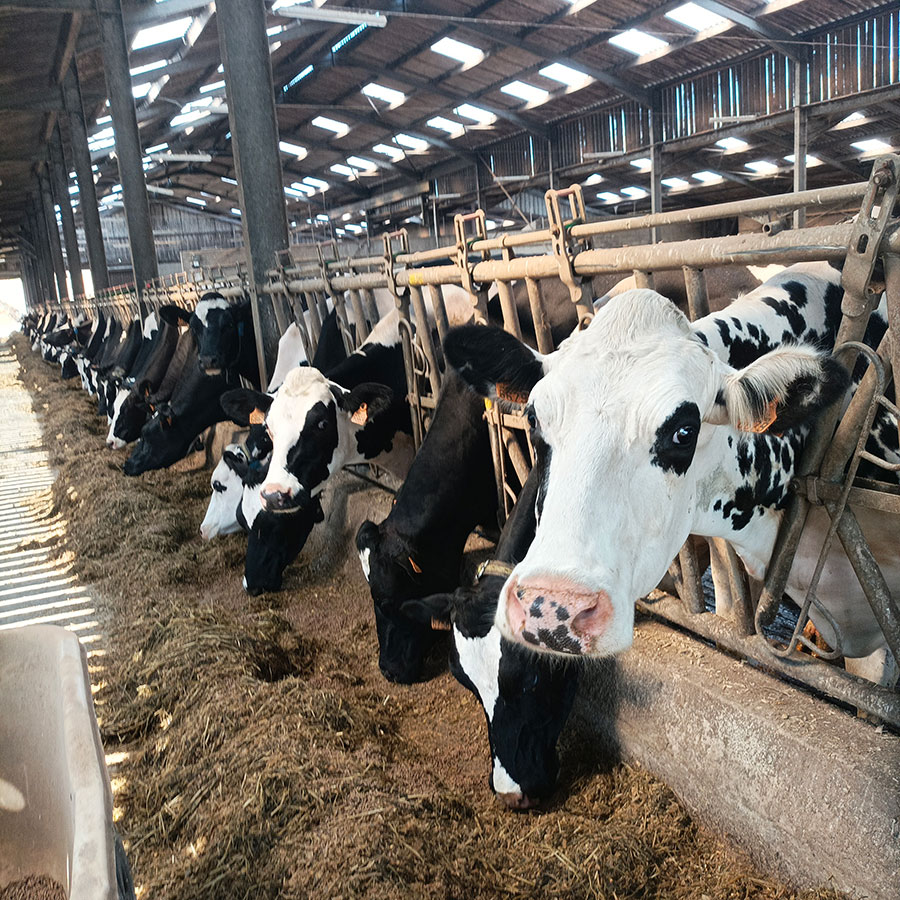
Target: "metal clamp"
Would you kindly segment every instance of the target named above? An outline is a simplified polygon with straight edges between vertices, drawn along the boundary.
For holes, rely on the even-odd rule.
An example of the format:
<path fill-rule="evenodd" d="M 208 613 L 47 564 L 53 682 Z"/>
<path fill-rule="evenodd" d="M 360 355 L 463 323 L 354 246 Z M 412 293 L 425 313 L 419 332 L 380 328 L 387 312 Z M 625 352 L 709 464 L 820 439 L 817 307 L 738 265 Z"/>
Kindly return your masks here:
<path fill-rule="evenodd" d="M 383 234 L 384 252 L 384 258 L 383 267 L 388 289 L 394 297 L 397 308 L 401 309 L 401 301 L 408 303 L 409 293 L 409 286 L 401 290 L 397 285 L 394 267 L 395 257 L 393 249 L 393 239 L 398 239 L 400 243 L 401 254 L 409 254 L 409 241 L 407 229 L 403 228 L 396 231 Z"/>
<path fill-rule="evenodd" d="M 476 241 L 483 241 L 487 239 L 486 218 L 483 210 L 478 209 L 468 214 L 458 214 L 454 216 L 454 229 L 456 241 L 456 253 L 455 264 L 460 273 L 461 282 L 463 287 L 470 295 L 477 295 L 481 289 L 480 285 L 476 285 L 473 274 L 476 263 L 470 264 L 469 259 L 470 244 Z M 471 240 L 467 240 L 466 233 L 466 222 L 474 222 L 476 234 Z M 490 252 L 482 249 L 481 254 L 482 261 L 490 260 Z"/>
<path fill-rule="evenodd" d="M 593 311 L 585 302 L 583 296 L 583 281 L 575 272 L 574 259 L 577 254 L 590 248 L 589 241 L 572 239 L 571 227 L 585 222 L 586 216 L 582 189 L 580 185 L 574 184 L 568 188 L 559 190 L 550 189 L 545 193 L 545 197 L 552 248 L 558 264 L 558 277 L 567 286 L 573 303 L 578 307 L 582 317 L 592 317 Z M 568 198 L 570 218 L 564 219 L 559 201 Z"/>
<path fill-rule="evenodd" d="M 868 286 L 880 248 L 881 240 L 892 217 L 898 191 L 897 157 L 882 157 L 875 162 L 853 231 L 845 264 L 842 273 L 842 283 L 845 293 L 842 305 L 843 314 L 853 318 L 868 314 L 878 299 Z"/>

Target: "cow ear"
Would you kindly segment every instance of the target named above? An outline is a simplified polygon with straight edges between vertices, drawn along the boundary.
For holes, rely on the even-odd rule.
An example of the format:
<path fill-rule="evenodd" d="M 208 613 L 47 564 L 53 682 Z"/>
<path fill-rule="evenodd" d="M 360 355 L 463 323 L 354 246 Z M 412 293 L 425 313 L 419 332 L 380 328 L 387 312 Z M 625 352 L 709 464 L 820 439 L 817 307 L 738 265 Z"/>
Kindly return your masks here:
<path fill-rule="evenodd" d="M 381 537 L 379 527 L 373 521 L 366 519 L 360 526 L 357 532 L 355 540 L 357 551 L 362 552 L 366 550 L 373 550 L 379 546 Z"/>
<path fill-rule="evenodd" d="M 357 425 L 364 426 L 377 416 L 387 411 L 393 401 L 394 393 L 390 388 L 385 385 L 370 382 L 357 385 L 348 392 L 340 394 L 338 401 L 341 408 L 346 412 L 350 413 L 351 421 Z"/>
<path fill-rule="evenodd" d="M 810 422 L 823 410 L 844 396 L 850 382 L 850 375 L 834 357 L 824 355 L 810 347 L 798 345 L 779 348 L 764 355 L 745 368 L 726 377 L 722 395 L 728 421 L 736 429 L 749 432 L 780 434 L 787 430 Z"/>
<path fill-rule="evenodd" d="M 222 457 L 229 469 L 237 474 L 243 481 L 248 471 L 249 466 L 246 458 L 230 450 L 226 449 L 223 453 Z"/>
<path fill-rule="evenodd" d="M 163 306 L 159 310 L 159 315 L 161 319 L 169 325 L 176 326 L 188 323 L 192 315 L 186 310 L 174 304 L 168 304 Z"/>
<path fill-rule="evenodd" d="M 240 426 L 247 427 L 251 424 L 261 424 L 255 419 L 261 419 L 270 408 L 273 398 L 267 394 L 247 389 L 236 389 L 225 392 L 220 399 L 220 403 L 227 416 L 234 422 Z"/>
<path fill-rule="evenodd" d="M 430 626 L 436 630 L 450 630 L 452 626 L 451 622 L 453 603 L 453 594 L 436 594 L 428 597 L 409 600 L 403 603 L 400 608 L 401 613 L 410 619 L 421 624 Z"/>
<path fill-rule="evenodd" d="M 546 357 L 534 351 L 512 335 L 494 326 L 467 325 L 449 330 L 444 342 L 444 354 L 448 362 L 477 393 L 484 397 L 525 403 L 534 385 L 544 376 Z"/>

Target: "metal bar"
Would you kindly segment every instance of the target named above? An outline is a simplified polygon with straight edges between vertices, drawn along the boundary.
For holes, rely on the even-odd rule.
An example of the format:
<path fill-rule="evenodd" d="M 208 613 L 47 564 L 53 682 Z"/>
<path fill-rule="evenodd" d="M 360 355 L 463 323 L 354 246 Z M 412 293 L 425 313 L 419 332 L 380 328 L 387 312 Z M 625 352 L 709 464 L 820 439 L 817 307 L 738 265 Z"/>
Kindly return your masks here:
<path fill-rule="evenodd" d="M 505 281 L 496 281 L 502 314 L 504 329 L 521 341 L 522 335 L 517 309 L 509 283 Z"/>
<path fill-rule="evenodd" d="M 697 558 L 696 549 L 690 536 L 679 552 L 680 577 L 682 592 L 681 598 L 688 611 L 694 613 L 702 613 L 705 609 L 704 597 L 701 582 L 701 575 Z"/>
<path fill-rule="evenodd" d="M 369 335 L 370 331 L 368 325 L 359 292 L 358 290 L 351 290 L 347 292 L 349 295 L 356 322 L 357 336 L 358 343 L 363 343 Z"/>
<path fill-rule="evenodd" d="M 367 288 L 360 288 L 360 292 L 362 296 L 368 319 L 373 328 L 379 321 L 379 316 L 377 307 L 372 290 Z"/>
<path fill-rule="evenodd" d="M 709 303 L 705 275 L 703 270 L 695 267 L 684 266 L 683 268 L 688 306 L 689 318 L 694 321 L 709 314 Z"/>
<path fill-rule="evenodd" d="M 654 285 L 652 272 L 639 269 L 635 269 L 633 275 L 636 288 L 653 290 Z"/>
<path fill-rule="evenodd" d="M 95 187 L 92 175 L 90 152 L 87 141 L 87 130 L 75 60 L 73 59 L 63 81 L 64 100 L 69 120 L 73 165 L 79 190 L 79 200 L 88 259 L 95 294 L 109 288 L 109 277 Z"/>
<path fill-rule="evenodd" d="M 122 193 L 134 279 L 139 294 L 143 291 L 147 283 L 158 277 L 158 263 L 151 223 L 149 200 L 143 171 L 141 143 L 134 103 L 128 55 L 128 41 L 125 30 L 120 0 L 103 0 L 97 4 L 97 21 L 103 59 L 103 64 L 115 136 L 116 158 Z"/>
<path fill-rule="evenodd" d="M 73 212 L 67 184 L 67 172 L 58 122 L 55 124 L 50 143 L 52 188 L 60 211 L 64 241 L 73 297 L 84 295 L 84 284 L 82 275 L 80 254 Z"/>
<path fill-rule="evenodd" d="M 38 185 L 44 221 L 48 238 L 50 251 L 50 257 L 57 284 L 58 296 L 61 301 L 68 298 L 68 290 L 60 240 L 59 229 L 57 225 L 53 202 L 48 177 L 41 172 L 38 176 Z"/>
<path fill-rule="evenodd" d="M 534 327 L 538 351 L 543 354 L 551 353 L 554 349 L 551 330 L 547 322 L 543 304 L 541 289 L 538 281 L 532 278 L 526 278 L 526 285 Z"/>
<path fill-rule="evenodd" d="M 793 148 L 794 155 L 793 170 L 793 188 L 795 193 L 801 193 L 807 189 L 807 166 L 806 159 L 808 151 L 808 108 L 805 104 L 806 84 L 806 64 L 796 61 L 793 68 L 794 73 Z M 804 227 L 806 219 L 806 210 L 802 206 L 793 211 L 793 227 L 796 229 Z"/>
<path fill-rule="evenodd" d="M 416 319 L 415 330 L 416 339 L 424 354 L 427 365 L 427 375 L 430 383 L 433 396 L 437 397 L 440 391 L 441 382 L 440 371 L 437 361 L 428 318 L 421 288 L 411 286 L 410 294 Z"/>
<path fill-rule="evenodd" d="M 640 609 L 663 618 L 689 630 L 733 653 L 758 661 L 764 668 L 786 677 L 799 681 L 840 701 L 875 716 L 896 727 L 900 727 L 900 694 L 893 689 L 881 687 L 854 676 L 837 667 L 796 655 L 786 659 L 774 656 L 770 653 L 762 635 L 739 636 L 730 624 L 711 613 L 695 615 L 686 612 L 678 601 L 668 595 L 655 593 L 637 604 Z"/>
<path fill-rule="evenodd" d="M 216 7 L 220 50 L 223 62 L 234 158 L 241 203 L 244 244 L 248 249 L 250 290 L 259 365 L 263 384 L 268 382 L 266 374 L 274 368 L 279 336 L 272 302 L 262 287 L 266 281 L 266 272 L 276 261 L 278 253 L 289 249 L 289 233 L 285 209 L 269 46 L 266 30 L 266 10 L 262 0 L 220 0 Z"/>
<path fill-rule="evenodd" d="M 439 286 L 432 285 L 428 285 L 427 288 L 434 312 L 436 326 L 440 343 L 442 344 L 449 330 L 449 323 L 442 291 Z"/>
<path fill-rule="evenodd" d="M 316 299 L 313 291 L 304 291 L 302 294 L 308 314 L 308 320 L 313 337 L 313 342 L 317 347 L 320 337 L 322 324 Z"/>

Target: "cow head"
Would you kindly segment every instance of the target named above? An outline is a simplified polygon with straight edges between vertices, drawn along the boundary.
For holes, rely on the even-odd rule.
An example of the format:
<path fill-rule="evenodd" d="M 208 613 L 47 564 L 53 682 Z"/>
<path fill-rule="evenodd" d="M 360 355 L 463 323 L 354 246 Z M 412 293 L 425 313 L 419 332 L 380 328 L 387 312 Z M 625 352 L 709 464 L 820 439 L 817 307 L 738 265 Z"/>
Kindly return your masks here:
<path fill-rule="evenodd" d="M 268 477 L 261 490 L 264 509 L 278 513 L 294 513 L 316 500 L 332 474 L 345 465 L 359 460 L 362 434 L 379 415 L 390 407 L 393 394 L 386 386 L 373 383 L 362 384 L 349 391 L 329 380 L 314 367 L 299 367 L 290 371 L 275 398 L 249 390 L 228 392 L 222 400 L 223 406 L 235 421 L 257 421 L 264 414 L 273 447 Z"/>
<path fill-rule="evenodd" d="M 359 528 L 356 537 L 357 551 L 373 598 L 379 649 L 379 668 L 388 681 L 407 684 L 415 682 L 420 678 L 425 657 L 435 641 L 435 634 L 427 622 L 423 624 L 402 611 L 403 604 L 412 599 L 426 596 L 458 582 L 458 567 L 451 577 L 431 566 L 423 569 L 406 546 L 402 538 L 387 527 L 365 520 Z"/>
<path fill-rule="evenodd" d="M 247 548 L 243 586 L 252 597 L 267 592 L 276 592 L 281 590 L 284 571 L 300 552 L 305 544 L 313 527 L 324 519 L 323 511 L 317 499 L 292 516 L 282 516 L 263 510 L 257 514 L 250 529 Z"/>
<path fill-rule="evenodd" d="M 238 532 L 242 529 L 237 518 L 236 511 L 241 501 L 243 493 L 243 479 L 249 465 L 249 460 L 243 448 L 237 444 L 230 444 L 225 448 L 222 458 L 213 471 L 211 478 L 212 493 L 205 516 L 200 526 L 200 533 L 203 540 L 210 540 L 216 536 Z"/>
<path fill-rule="evenodd" d="M 438 595 L 405 604 L 404 613 L 435 623 L 452 622 L 453 640 L 450 656 L 450 669 L 455 678 L 476 696 L 482 705 L 487 723 L 492 763 L 489 784 L 500 800 L 512 809 L 526 809 L 546 800 L 555 788 L 559 770 L 557 742 L 573 705 L 579 677 L 579 668 L 562 665 L 556 660 L 530 653 L 502 637 L 494 622 L 498 595 L 503 585 L 504 577 L 490 576 L 482 579 L 474 588 L 460 588 L 453 594 Z"/>
<path fill-rule="evenodd" d="M 129 476 L 135 476 L 154 469 L 165 468 L 184 457 L 195 437 L 194 433 L 182 426 L 167 403 L 159 406 L 142 428 L 138 442 L 123 465 L 123 472 Z"/>
<path fill-rule="evenodd" d="M 249 304 L 232 305 L 220 294 L 208 291 L 199 301 L 190 320 L 190 326 L 197 342 L 198 350 L 198 363 L 201 370 L 211 375 L 220 374 L 223 370 L 234 367 L 238 362 L 241 352 L 241 345 L 244 340 L 245 318 L 244 314 L 249 308 Z"/>
<path fill-rule="evenodd" d="M 633 601 L 654 588 L 689 533 L 729 538 L 750 568 L 763 568 L 773 545 L 781 503 L 793 470 L 793 449 L 786 438 L 754 438 L 747 433 L 779 433 L 807 421 L 842 394 L 849 379 L 840 365 L 808 346 L 787 345 L 767 353 L 739 372 L 722 361 L 695 335 L 686 317 L 654 291 L 636 290 L 611 299 L 586 330 L 565 341 L 558 351 L 542 358 L 505 334 L 469 326 L 447 336 L 445 357 L 471 385 L 489 397 L 522 399 L 545 475 L 536 500 L 537 532 L 533 543 L 502 589 L 496 619 L 503 636 L 543 651 L 603 656 L 620 652 L 632 644 Z"/>

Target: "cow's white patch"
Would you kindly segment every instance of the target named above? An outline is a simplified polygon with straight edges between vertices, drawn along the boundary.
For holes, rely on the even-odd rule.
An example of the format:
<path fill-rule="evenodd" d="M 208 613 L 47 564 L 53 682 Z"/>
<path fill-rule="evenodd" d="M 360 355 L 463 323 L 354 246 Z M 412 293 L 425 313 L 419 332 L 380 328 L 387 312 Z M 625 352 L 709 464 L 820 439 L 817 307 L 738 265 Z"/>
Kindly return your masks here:
<path fill-rule="evenodd" d="M 211 476 L 211 484 L 213 490 L 204 519 L 200 527 L 201 538 L 209 540 L 219 535 L 235 533 L 241 530 L 236 511 L 242 500 L 243 484 L 240 476 L 229 467 L 227 461 L 223 458 L 218 463 Z M 235 453 L 236 445 L 229 445 L 228 449 Z"/>
<path fill-rule="evenodd" d="M 492 627 L 484 637 L 469 638 L 464 636 L 454 627 L 453 635 L 461 667 L 475 687 L 489 721 L 493 720 L 494 709 L 499 693 L 499 668 L 501 653 L 501 640 L 500 633 L 496 627 Z"/>
<path fill-rule="evenodd" d="M 497 794 L 512 794 L 521 795 L 522 791 L 521 787 L 509 774 L 502 764 L 497 756 L 494 756 L 491 777 L 492 787 Z"/>
<path fill-rule="evenodd" d="M 230 305 L 224 298 L 212 298 L 214 299 L 203 300 L 198 303 L 194 312 L 204 328 L 208 326 L 208 315 L 211 310 L 216 309 L 228 309 Z"/>
<path fill-rule="evenodd" d="M 127 444 L 114 434 L 116 424 L 123 405 L 130 393 L 129 389 L 120 388 L 117 393 L 113 403 L 113 410 L 112 414 L 109 418 L 110 422 L 106 441 L 108 446 L 114 449 L 122 449 Z"/>
<path fill-rule="evenodd" d="M 269 393 L 276 391 L 281 385 L 289 371 L 307 361 L 307 356 L 299 326 L 293 321 L 279 340 L 276 364 L 267 389 Z"/>
<path fill-rule="evenodd" d="M 151 311 L 144 323 L 142 334 L 145 340 L 149 340 L 158 329 L 158 321 L 156 311 Z"/>
<path fill-rule="evenodd" d="M 369 581 L 370 571 L 370 548 L 367 547 L 359 551 L 359 556 L 364 575 L 367 582 Z"/>

